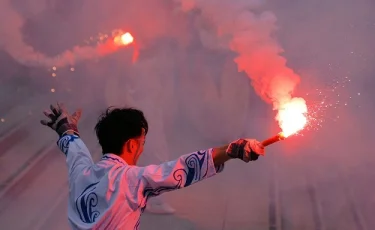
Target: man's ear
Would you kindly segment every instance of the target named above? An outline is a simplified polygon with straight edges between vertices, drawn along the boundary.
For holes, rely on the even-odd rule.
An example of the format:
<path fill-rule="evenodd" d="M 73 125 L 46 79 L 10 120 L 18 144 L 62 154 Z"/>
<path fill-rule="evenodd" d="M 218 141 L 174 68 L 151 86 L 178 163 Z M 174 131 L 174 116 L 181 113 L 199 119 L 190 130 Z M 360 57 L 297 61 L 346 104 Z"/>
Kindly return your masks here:
<path fill-rule="evenodd" d="M 125 142 L 123 147 L 123 151 L 124 150 L 126 151 L 124 152 L 131 153 L 131 140 L 129 140 Z"/>
<path fill-rule="evenodd" d="M 137 147 L 136 142 L 137 141 L 133 139 L 129 139 L 131 140 L 128 140 L 127 145 L 128 143 L 128 151 L 132 153 Z"/>

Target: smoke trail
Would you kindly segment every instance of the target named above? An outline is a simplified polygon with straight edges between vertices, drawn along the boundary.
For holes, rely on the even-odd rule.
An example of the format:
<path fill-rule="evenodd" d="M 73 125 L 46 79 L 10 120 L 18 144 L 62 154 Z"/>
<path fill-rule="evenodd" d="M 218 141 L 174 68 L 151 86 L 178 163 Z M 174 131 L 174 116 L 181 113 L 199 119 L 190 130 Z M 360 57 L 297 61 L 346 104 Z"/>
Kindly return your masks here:
<path fill-rule="evenodd" d="M 42 53 L 37 51 L 31 46 L 25 43 L 21 30 L 25 22 L 23 16 L 18 12 L 14 8 L 9 0 L 2 0 L 0 3 L 0 27 L 0 48 L 4 49 L 13 58 L 20 63 L 27 66 L 33 66 L 50 67 L 52 66 L 61 67 L 74 64 L 80 61 L 91 59 L 106 55 L 116 51 L 119 47 L 108 47 L 108 44 L 101 44 L 97 46 L 76 46 L 54 57 L 48 57 Z M 44 2 L 33 2 L 34 12 L 28 14 L 35 14 L 35 11 L 42 11 L 45 7 Z"/>
<path fill-rule="evenodd" d="M 234 60 L 236 63 L 239 71 L 244 71 L 251 78 L 253 87 L 258 94 L 266 101 L 273 104 L 273 108 L 280 111 L 290 106 L 293 91 L 300 80 L 299 76 L 291 69 L 287 67 L 285 58 L 279 55 L 283 50 L 272 36 L 276 29 L 276 16 L 271 12 L 265 11 L 259 13 L 263 0 L 175 0 L 181 4 L 182 10 L 189 11 L 194 9 L 199 11 L 200 19 L 206 24 L 210 24 L 209 28 L 214 28 L 213 31 L 205 30 L 202 33 L 206 39 L 208 33 L 213 33 L 217 38 L 218 47 L 228 47 L 239 55 Z M 307 112 L 304 99 L 300 98 L 293 98 L 293 104 L 302 105 L 303 112 Z M 280 122 L 281 114 L 276 117 Z"/>
<path fill-rule="evenodd" d="M 20 14 L 14 10 L 9 0 L 0 1 L 0 19 L 2 22 L 0 25 L 0 47 L 10 54 L 13 58 L 23 64 L 30 62 L 38 63 L 39 62 L 43 62 L 46 58 L 42 53 L 37 52 L 30 46 L 24 43 L 21 31 L 24 22 Z"/>

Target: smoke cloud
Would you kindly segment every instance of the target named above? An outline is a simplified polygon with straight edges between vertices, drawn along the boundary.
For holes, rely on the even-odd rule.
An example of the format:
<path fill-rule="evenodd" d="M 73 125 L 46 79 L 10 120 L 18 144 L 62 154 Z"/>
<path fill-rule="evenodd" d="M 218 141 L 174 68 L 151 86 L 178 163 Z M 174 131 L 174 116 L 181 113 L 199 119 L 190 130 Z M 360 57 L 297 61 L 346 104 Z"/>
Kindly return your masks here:
<path fill-rule="evenodd" d="M 185 190 L 164 196 L 180 214 L 167 218 L 144 216 L 140 228 L 180 229 L 182 221 L 193 229 L 240 229 L 245 226 L 282 229 L 367 229 L 374 229 L 373 174 L 374 161 L 372 151 L 374 123 L 374 61 L 373 42 L 375 38 L 374 0 L 295 1 L 291 0 L 86 0 L 0 0 L 0 152 L 1 156 L 0 221 L 7 229 L 55 229 L 57 225 L 68 228 L 66 212 L 66 175 L 64 158 L 57 152 L 41 151 L 45 146 L 55 144 L 55 135 L 38 123 L 43 108 L 58 100 L 63 102 L 71 109 L 83 106 L 83 116 L 79 129 L 96 161 L 101 155 L 93 130 L 99 111 L 109 106 L 133 106 L 143 110 L 150 124 L 144 153 L 140 160 L 139 165 L 152 164 L 174 159 L 182 154 L 225 144 L 238 138 L 266 138 L 279 132 L 281 124 L 273 121 L 273 117 L 280 121 L 286 107 L 292 104 L 315 116 L 308 128 L 302 131 L 303 136 L 294 136 L 267 148 L 266 156 L 248 164 L 233 160 L 227 164 L 224 172 L 216 177 Z M 108 49 L 106 42 L 114 30 L 129 31 L 134 37 L 137 46 Z M 138 51 L 137 61 L 133 62 L 134 51 Z M 218 217 L 228 220 L 224 224 L 217 221 Z M 271 216 L 283 223 L 274 223 Z"/>
<path fill-rule="evenodd" d="M 0 20 L 4 22 L 0 26 L 0 47 L 10 54 L 9 55 L 20 63 L 27 66 L 42 67 L 48 68 L 53 66 L 58 67 L 71 66 L 81 61 L 98 58 L 116 51 L 116 49 L 112 50 L 108 47 L 108 44 L 102 43 L 95 46 L 73 46 L 70 50 L 66 50 L 56 56 L 50 57 L 37 50 L 25 41 L 23 33 L 23 27 L 25 24 L 25 19 L 29 17 L 33 17 L 47 9 L 47 2 L 43 0 L 39 0 L 34 2 L 30 1 L 21 1 L 17 10 L 17 6 L 13 4 L 10 0 L 4 0 L 0 2 Z M 102 39 L 108 39 L 108 37 L 102 37 Z M 23 3 L 27 6 L 21 4 Z"/>
<path fill-rule="evenodd" d="M 179 2 L 182 10 L 187 11 L 195 9 L 199 9 L 199 31 L 202 44 L 209 49 L 217 47 L 228 48 L 239 55 L 233 59 L 237 63 L 238 71 L 244 71 L 251 79 L 256 92 L 266 101 L 273 103 L 274 109 L 281 109 L 283 105 L 290 101 L 293 92 L 300 79 L 286 64 L 286 59 L 280 55 L 283 51 L 273 36 L 276 29 L 276 16 L 270 11 L 259 11 L 262 1 L 257 0 L 253 1 L 194 1 L 190 0 Z M 60 67 L 75 64 L 79 61 L 96 58 L 113 52 L 106 52 L 104 48 L 86 46 L 82 47 L 76 46 L 54 57 L 48 57 L 24 42 L 22 31 L 25 22 L 21 14 L 9 0 L 1 1 L 2 19 L 11 23 L 3 23 L 0 29 L 3 33 L 0 39 L 0 45 L 15 59 L 24 65 L 49 67 L 54 66 Z M 46 9 L 46 1 L 37 1 L 31 10 L 22 13 L 30 17 L 39 13 Z"/>
<path fill-rule="evenodd" d="M 203 29 L 201 36 L 203 39 L 203 44 L 210 44 L 212 42 L 204 42 L 204 38 L 208 34 L 215 38 L 217 46 L 226 47 L 238 54 L 234 59 L 238 67 L 238 71 L 244 71 L 252 81 L 252 84 L 256 92 L 266 101 L 273 104 L 273 108 L 279 111 L 276 117 L 284 133 L 292 134 L 289 128 L 290 122 L 288 123 L 284 116 L 286 111 L 292 111 L 303 114 L 307 112 L 306 101 L 302 98 L 292 98 L 292 94 L 300 81 L 300 77 L 290 68 L 286 65 L 288 61 L 280 55 L 283 51 L 274 36 L 276 29 L 276 17 L 271 11 L 262 11 L 260 8 L 262 1 L 257 0 L 253 1 L 229 1 L 225 0 L 217 1 L 197 1 L 189 0 L 180 2 L 182 9 L 186 11 L 198 9 L 203 23 L 210 26 L 210 31 Z"/>
<path fill-rule="evenodd" d="M 265 100 L 274 102 L 276 108 L 285 101 L 289 101 L 292 92 L 301 79 L 291 69 L 286 66 L 286 59 L 280 55 L 283 50 L 279 45 L 274 37 L 274 33 L 276 30 L 276 16 L 271 12 L 256 12 L 260 5 L 260 1 L 227 1 L 198 1 L 194 2 L 194 7 L 200 10 L 203 18 L 209 21 L 213 26 L 212 31 L 217 37 L 219 44 L 225 45 L 238 54 L 234 60 L 238 66 L 238 70 L 246 72 L 248 76 L 252 79 L 252 83 L 257 93 Z M 187 3 L 183 3 L 182 7 L 192 7 L 192 0 Z"/>

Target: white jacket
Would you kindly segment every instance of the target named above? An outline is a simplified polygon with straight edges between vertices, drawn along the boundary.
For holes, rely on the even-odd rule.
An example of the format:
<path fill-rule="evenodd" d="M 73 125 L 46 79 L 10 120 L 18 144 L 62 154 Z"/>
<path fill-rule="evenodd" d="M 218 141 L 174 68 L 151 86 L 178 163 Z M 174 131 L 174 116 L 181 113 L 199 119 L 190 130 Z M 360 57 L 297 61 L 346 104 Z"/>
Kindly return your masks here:
<path fill-rule="evenodd" d="M 69 176 L 69 194 L 68 215 L 69 221 L 73 229 L 104 229 L 108 230 L 115 229 L 133 230 L 138 229 L 140 221 L 140 217 L 146 206 L 147 200 L 150 196 L 156 196 L 164 192 L 170 191 L 182 188 L 214 175 L 223 170 L 224 165 L 215 168 L 212 157 L 212 149 L 192 153 L 184 155 L 176 160 L 163 163 L 159 165 L 150 165 L 145 167 L 141 167 L 129 165 L 121 158 L 114 154 L 105 154 L 98 163 L 94 163 L 86 146 L 78 136 L 72 135 L 65 135 L 57 142 L 61 151 L 65 153 Z"/>

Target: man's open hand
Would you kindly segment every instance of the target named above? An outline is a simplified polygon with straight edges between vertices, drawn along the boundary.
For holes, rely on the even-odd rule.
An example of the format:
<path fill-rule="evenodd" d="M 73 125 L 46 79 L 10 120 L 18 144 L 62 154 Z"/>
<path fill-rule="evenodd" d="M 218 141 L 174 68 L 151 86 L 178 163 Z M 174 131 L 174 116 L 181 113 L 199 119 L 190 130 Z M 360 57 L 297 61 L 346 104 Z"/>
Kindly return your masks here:
<path fill-rule="evenodd" d="M 259 155 L 264 155 L 265 153 L 264 147 L 259 141 L 252 139 L 240 139 L 231 143 L 230 143 L 226 151 L 228 155 L 232 158 L 238 158 L 246 162 L 258 160 Z"/>
<path fill-rule="evenodd" d="M 72 132 L 79 136 L 77 125 L 82 113 L 81 109 L 75 111 L 71 116 L 68 112 L 63 104 L 59 103 L 55 104 L 57 105 L 50 105 L 50 110 L 46 110 L 43 112 L 45 116 L 49 118 L 48 120 L 41 120 L 41 124 L 44 125 L 48 126 L 57 132 L 60 137 L 64 135 L 69 132 Z"/>

